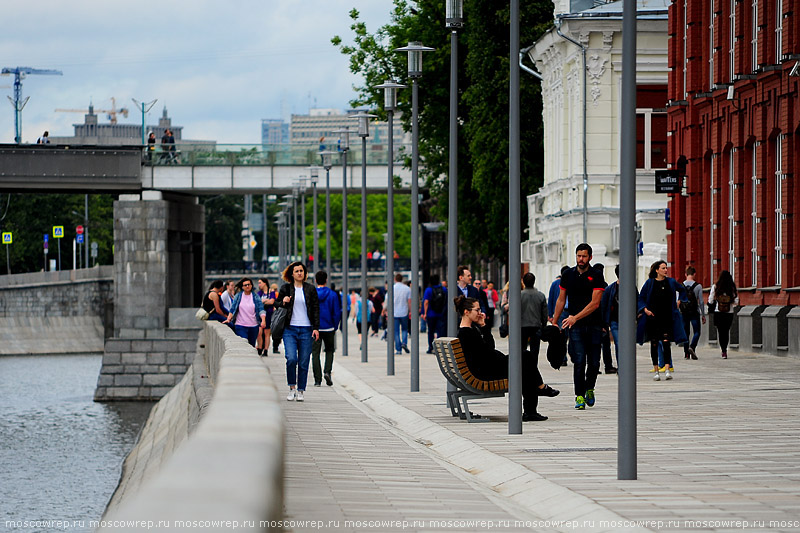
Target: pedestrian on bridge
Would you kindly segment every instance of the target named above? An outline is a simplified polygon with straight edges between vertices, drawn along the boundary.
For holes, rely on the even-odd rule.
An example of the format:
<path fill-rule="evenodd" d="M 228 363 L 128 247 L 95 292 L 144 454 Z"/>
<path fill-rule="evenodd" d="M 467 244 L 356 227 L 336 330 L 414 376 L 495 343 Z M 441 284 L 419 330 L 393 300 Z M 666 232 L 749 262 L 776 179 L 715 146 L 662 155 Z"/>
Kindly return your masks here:
<path fill-rule="evenodd" d="M 304 392 L 306 387 L 313 342 L 319 339 L 320 315 L 318 293 L 314 286 L 306 281 L 308 274 L 306 267 L 302 262 L 294 261 L 284 271 L 282 276 L 286 283 L 280 289 L 275 306 L 286 308 L 287 313 L 283 337 L 287 367 L 287 381 L 290 389 L 287 401 L 304 401 Z"/>
<path fill-rule="evenodd" d="M 266 327 L 266 312 L 260 297 L 253 291 L 253 284 L 251 278 L 243 278 L 236 284 L 237 292 L 230 309 L 226 322 L 234 324 L 234 332 L 239 336 L 246 339 L 251 346 L 255 347 L 259 331 L 259 323 L 261 328 Z"/>

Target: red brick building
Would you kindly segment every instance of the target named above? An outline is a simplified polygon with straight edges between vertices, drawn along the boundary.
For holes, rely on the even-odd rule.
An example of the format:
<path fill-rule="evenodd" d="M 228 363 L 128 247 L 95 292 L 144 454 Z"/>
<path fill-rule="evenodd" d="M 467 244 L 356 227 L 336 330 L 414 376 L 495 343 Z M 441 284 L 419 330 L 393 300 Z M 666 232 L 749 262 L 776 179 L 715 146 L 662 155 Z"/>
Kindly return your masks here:
<path fill-rule="evenodd" d="M 683 193 L 671 195 L 668 206 L 670 211 L 668 253 L 676 278 L 689 263 L 697 268 L 702 285 L 708 287 L 724 268 L 731 272 L 740 291 L 741 305 L 800 305 L 800 187 L 797 180 L 800 169 L 800 45 L 800 0 L 673 0 L 669 13 L 668 163 L 682 173 Z"/>

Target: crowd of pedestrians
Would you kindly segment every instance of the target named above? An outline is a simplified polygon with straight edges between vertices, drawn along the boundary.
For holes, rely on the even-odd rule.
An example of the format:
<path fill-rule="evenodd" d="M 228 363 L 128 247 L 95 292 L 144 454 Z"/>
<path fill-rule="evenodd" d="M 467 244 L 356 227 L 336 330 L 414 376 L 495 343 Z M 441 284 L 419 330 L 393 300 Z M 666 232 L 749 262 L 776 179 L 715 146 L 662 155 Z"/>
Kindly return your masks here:
<path fill-rule="evenodd" d="M 542 340 L 549 341 L 548 358 L 555 367 L 567 365 L 567 353 L 573 366 L 574 409 L 585 410 L 597 403 L 596 387 L 602 359 L 606 374 L 617 374 L 621 294 L 628 294 L 636 304 L 636 339 L 639 344 L 649 343 L 654 381 L 674 379 L 673 344 L 682 346 L 685 360 L 698 360 L 696 350 L 707 315 L 702 286 L 695 280 L 696 270 L 688 265 L 682 283 L 671 277 L 666 261 L 655 261 L 642 288 L 620 288 L 618 279 L 607 285 L 602 264 L 592 262 L 592 247 L 584 242 L 575 249 L 575 266 L 564 266 L 545 294 L 535 287 L 536 276 L 528 271 L 520 281 L 520 332 L 508 332 L 508 282 L 499 294 L 491 281 L 474 279 L 468 266 L 458 266 L 454 293 L 449 296 L 447 283 L 433 273 L 420 298 L 421 331 L 427 330 L 427 354 L 433 353 L 433 340 L 445 336 L 448 312 L 456 312 L 459 333 L 471 373 L 484 380 L 508 378 L 508 356 L 496 350 L 492 331 L 499 313 L 500 336 L 520 334 L 522 351 L 523 415 L 524 421 L 542 421 L 548 418 L 538 412 L 538 396 L 557 396 L 559 392 L 544 383 L 537 364 Z M 335 332 L 341 328 L 343 296 L 328 285 L 328 273 L 319 270 L 313 277 L 316 284 L 310 283 L 307 268 L 302 262 L 293 262 L 283 271 L 281 288 L 262 276 L 255 287 L 250 277 L 228 282 L 214 281 L 202 298 L 202 307 L 210 319 L 227 324 L 262 355 L 277 354 L 283 342 L 289 401 L 303 401 L 311 363 L 315 386 L 333 385 L 332 371 L 336 347 Z M 392 313 L 387 307 L 387 286 L 369 287 L 367 323 L 362 325 L 361 298 L 355 289 L 347 297 L 348 316 L 356 324 L 359 335 L 378 336 L 383 329 L 383 339 L 394 344 L 395 355 L 407 354 L 413 290 L 400 272 L 394 275 Z M 727 357 L 730 330 L 739 295 L 730 273 L 724 270 L 711 288 L 707 300 L 723 359 Z M 271 320 L 277 309 L 282 309 L 282 326 L 271 332 Z M 387 320 L 394 320 L 394 339 L 386 339 Z M 615 344 L 616 368 L 610 344 Z M 550 347 L 560 361 L 553 363 Z M 320 358 L 324 347 L 324 366 Z M 619 277 L 619 265 L 613 271 Z"/>

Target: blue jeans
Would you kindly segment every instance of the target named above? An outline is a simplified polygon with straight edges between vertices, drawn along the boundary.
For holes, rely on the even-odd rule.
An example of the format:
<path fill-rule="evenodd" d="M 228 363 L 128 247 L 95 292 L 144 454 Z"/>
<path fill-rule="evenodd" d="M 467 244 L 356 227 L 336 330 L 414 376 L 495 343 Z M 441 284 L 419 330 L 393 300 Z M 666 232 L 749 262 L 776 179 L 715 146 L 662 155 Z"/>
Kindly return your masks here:
<path fill-rule="evenodd" d="M 236 335 L 243 338 L 247 340 L 250 345 L 255 347 L 257 338 L 258 336 L 259 328 L 258 326 L 248 327 L 246 326 L 234 325 L 234 331 Z"/>
<path fill-rule="evenodd" d="M 283 338 L 286 362 L 287 376 L 288 385 L 293 388 L 296 384 L 298 390 L 304 391 L 306 387 L 310 358 L 313 344 L 312 331 L 312 327 L 308 326 L 290 326 L 285 327 Z"/>
<path fill-rule="evenodd" d="M 600 365 L 602 341 L 602 329 L 598 326 L 573 326 L 569 331 L 569 353 L 574 366 L 573 376 L 575 393 L 576 396 L 585 396 L 587 390 L 594 389 Z"/>
<path fill-rule="evenodd" d="M 619 343 L 618 339 L 619 323 L 617 322 L 612 322 L 609 324 L 609 328 L 615 347 L 615 356 L 617 360 L 617 364 L 619 365 L 618 360 L 618 343 Z"/>
<path fill-rule="evenodd" d="M 701 333 L 701 317 L 699 315 L 691 317 L 683 316 L 686 337 L 691 339 L 689 343 L 684 345 L 684 352 L 688 355 L 690 346 L 693 349 L 697 347 Z M 690 338 L 690 327 L 694 330 L 694 335 Z"/>
<path fill-rule="evenodd" d="M 403 317 L 395 317 L 394 320 L 395 351 L 399 353 L 404 345 L 407 345 L 410 322 L 409 317 L 405 316 Z M 401 328 L 402 330 L 402 343 L 401 340 Z"/>

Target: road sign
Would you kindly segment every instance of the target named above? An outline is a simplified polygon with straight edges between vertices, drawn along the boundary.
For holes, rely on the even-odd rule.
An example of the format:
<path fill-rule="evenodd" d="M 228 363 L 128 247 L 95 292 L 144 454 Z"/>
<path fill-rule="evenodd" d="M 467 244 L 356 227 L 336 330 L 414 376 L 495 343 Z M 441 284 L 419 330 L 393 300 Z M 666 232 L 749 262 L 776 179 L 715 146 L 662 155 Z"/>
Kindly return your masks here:
<path fill-rule="evenodd" d="M 44 242 L 45 244 L 49 242 L 49 234 L 45 234 L 43 235 L 44 239 Z"/>
<path fill-rule="evenodd" d="M 84 233 L 84 228 L 82 225 L 78 225 L 76 228 L 76 234 L 80 235 Z M 80 240 L 79 242 L 81 242 Z"/>
<path fill-rule="evenodd" d="M 2 243 L 7 245 L 12 244 L 12 233 L 10 232 L 3 232 L 2 235 Z"/>
<path fill-rule="evenodd" d="M 53 226 L 52 230 L 54 238 L 59 239 L 63 238 L 64 236 L 64 227 L 62 226 Z"/>
<path fill-rule="evenodd" d="M 96 242 L 92 242 L 90 246 L 92 250 L 94 250 L 98 249 L 98 243 Z"/>
<path fill-rule="evenodd" d="M 78 244 L 83 244 L 84 242 L 84 237 L 83 233 L 80 233 L 76 235 L 76 239 Z"/>

